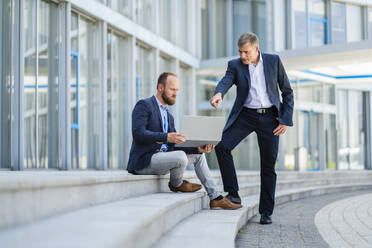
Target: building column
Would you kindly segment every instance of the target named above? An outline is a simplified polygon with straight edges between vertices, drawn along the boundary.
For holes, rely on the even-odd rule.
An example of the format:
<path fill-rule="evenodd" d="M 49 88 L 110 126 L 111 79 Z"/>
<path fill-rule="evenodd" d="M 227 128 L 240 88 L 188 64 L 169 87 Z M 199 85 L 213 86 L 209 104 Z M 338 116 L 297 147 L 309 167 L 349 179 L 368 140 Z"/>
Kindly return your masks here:
<path fill-rule="evenodd" d="M 190 71 L 190 79 L 191 77 L 190 84 L 191 82 L 190 89 L 190 115 L 197 115 L 197 99 L 197 85 L 196 74 L 196 70 L 195 68 L 191 68 Z"/>
<path fill-rule="evenodd" d="M 103 21 L 99 23 L 99 28 L 100 40 L 99 44 L 100 50 L 100 79 L 99 86 L 100 90 L 99 95 L 100 106 L 99 111 L 99 146 L 98 165 L 98 169 L 107 170 L 108 166 L 107 161 L 108 163 L 107 154 L 107 23 Z"/>
<path fill-rule="evenodd" d="M 195 0 L 195 9 L 197 10 L 195 14 L 196 16 L 195 21 L 196 19 L 195 33 L 196 31 L 195 42 L 196 42 L 195 46 L 195 54 L 197 58 L 201 59 L 202 57 L 202 24 L 201 5 L 201 1 L 199 0 Z"/>
<path fill-rule="evenodd" d="M 364 125 L 366 133 L 366 137 L 365 144 L 366 142 L 365 161 L 365 169 L 370 170 L 372 169 L 372 100 L 371 102 L 372 95 L 372 91 L 370 91 L 364 93 L 365 113 Z"/>
<path fill-rule="evenodd" d="M 24 68 L 24 0 L 17 1 L 14 1 L 14 10 L 15 20 L 12 32 L 13 41 L 15 41 L 11 47 L 11 53 L 14 63 L 11 65 L 14 66 L 14 81 L 10 83 L 11 88 L 14 88 L 14 92 L 11 92 L 12 97 L 11 102 L 11 142 L 10 140 L 11 166 L 12 170 L 23 170 L 23 160 L 24 156 L 23 151 L 23 125 L 24 121 L 23 116 L 23 112 Z"/>
<path fill-rule="evenodd" d="M 60 129 L 60 151 L 59 155 L 60 165 L 61 169 L 65 170 L 69 170 L 72 168 L 71 159 L 71 124 L 70 93 L 71 63 L 71 57 L 70 53 L 71 47 L 70 33 L 71 19 L 71 2 L 63 2 L 60 9 L 61 13 L 61 29 L 62 49 L 61 53 L 62 55 L 60 60 L 61 64 L 60 80 L 59 85 L 60 99 L 59 97 L 60 115 L 61 124 Z"/>

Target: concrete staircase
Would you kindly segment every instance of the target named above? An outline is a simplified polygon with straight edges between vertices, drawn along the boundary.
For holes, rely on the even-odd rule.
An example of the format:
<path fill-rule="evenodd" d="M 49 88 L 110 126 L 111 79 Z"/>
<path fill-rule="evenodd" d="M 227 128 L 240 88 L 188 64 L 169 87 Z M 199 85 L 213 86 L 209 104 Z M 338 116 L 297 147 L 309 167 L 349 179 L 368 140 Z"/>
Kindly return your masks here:
<path fill-rule="evenodd" d="M 27 171 L 23 172 L 0 172 L 0 247 L 172 247 L 233 247 L 237 232 L 248 220 L 258 212 L 260 177 L 259 172 L 238 171 L 238 177 L 244 208 L 235 211 L 217 210 L 209 210 L 209 200 L 204 191 L 193 193 L 171 193 L 167 186 L 169 176 L 134 176 L 122 171 L 90 171 L 46 172 Z M 372 189 L 372 171 L 342 171 L 326 172 L 278 172 L 276 204 L 314 195 L 319 195 L 351 190 Z M 187 171 L 184 178 L 194 182 L 198 181 L 193 171 Z M 211 172 L 222 189 L 220 176 L 218 170 Z"/>

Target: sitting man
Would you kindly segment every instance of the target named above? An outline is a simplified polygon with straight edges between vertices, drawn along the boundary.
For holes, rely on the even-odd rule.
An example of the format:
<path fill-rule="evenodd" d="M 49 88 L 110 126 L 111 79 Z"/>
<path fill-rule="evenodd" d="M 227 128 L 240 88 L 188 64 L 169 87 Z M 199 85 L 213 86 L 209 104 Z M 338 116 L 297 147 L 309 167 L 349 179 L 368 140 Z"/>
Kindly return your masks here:
<path fill-rule="evenodd" d="M 186 138 L 183 134 L 176 133 L 173 116 L 168 111 L 168 105 L 172 105 L 175 103 L 179 87 L 177 75 L 170 73 L 162 73 L 159 77 L 157 85 L 157 95 L 149 98 L 138 101 L 132 113 L 132 129 L 133 141 L 130 153 L 127 169 L 131 174 L 150 175 L 162 175 L 170 173 L 170 180 L 168 184 L 171 191 L 176 192 L 194 192 L 200 189 L 202 185 L 188 182 L 182 179 L 186 166 L 190 163 L 194 164 L 196 174 L 206 190 L 210 199 L 210 205 L 211 209 L 237 209 L 242 205 L 233 203 L 228 200 L 219 193 L 210 173 L 206 159 L 203 153 L 213 151 L 214 145 L 208 145 L 196 148 L 179 148 L 174 145 L 185 142 Z"/>

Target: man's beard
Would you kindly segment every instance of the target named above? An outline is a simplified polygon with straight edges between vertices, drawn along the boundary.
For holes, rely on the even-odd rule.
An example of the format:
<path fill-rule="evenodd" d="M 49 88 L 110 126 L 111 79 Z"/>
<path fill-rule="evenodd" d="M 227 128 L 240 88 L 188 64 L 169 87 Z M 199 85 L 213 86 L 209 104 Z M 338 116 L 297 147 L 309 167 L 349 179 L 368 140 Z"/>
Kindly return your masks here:
<path fill-rule="evenodd" d="M 162 94 L 162 97 L 164 101 L 167 105 L 171 105 L 170 106 L 175 104 L 175 100 L 174 100 L 164 94 L 166 93 L 164 91 Z"/>

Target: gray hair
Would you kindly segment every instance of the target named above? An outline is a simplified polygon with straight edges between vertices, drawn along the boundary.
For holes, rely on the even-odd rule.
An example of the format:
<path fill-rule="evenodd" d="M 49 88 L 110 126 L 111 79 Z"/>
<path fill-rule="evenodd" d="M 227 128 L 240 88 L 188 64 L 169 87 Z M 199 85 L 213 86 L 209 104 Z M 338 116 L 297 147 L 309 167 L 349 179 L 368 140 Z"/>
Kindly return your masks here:
<path fill-rule="evenodd" d="M 238 43 L 238 47 L 241 47 L 248 43 L 252 45 L 259 44 L 259 39 L 257 35 L 251 32 L 247 32 L 243 34 L 239 37 Z"/>

